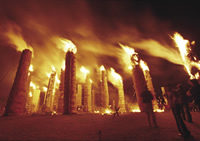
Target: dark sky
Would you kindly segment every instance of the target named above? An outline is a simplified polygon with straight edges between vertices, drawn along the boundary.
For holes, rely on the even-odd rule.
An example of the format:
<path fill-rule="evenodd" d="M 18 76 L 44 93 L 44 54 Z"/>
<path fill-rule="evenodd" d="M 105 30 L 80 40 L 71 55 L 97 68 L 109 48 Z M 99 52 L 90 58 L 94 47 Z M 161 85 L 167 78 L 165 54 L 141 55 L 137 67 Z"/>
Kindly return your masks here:
<path fill-rule="evenodd" d="M 174 43 L 170 37 L 174 32 L 178 32 L 185 38 L 191 41 L 195 40 L 196 44 L 192 49 L 193 53 L 198 57 L 199 53 L 199 39 L 200 31 L 199 26 L 200 24 L 198 4 L 191 1 L 185 2 L 163 1 L 157 2 L 126 0 L 114 0 L 98 1 L 74 0 L 76 1 L 62 0 L 0 0 L 0 67 L 0 100 L 1 104 L 5 104 L 11 88 L 15 75 L 21 53 L 16 50 L 17 46 L 26 46 L 25 44 L 32 46 L 34 53 L 34 57 L 31 62 L 34 66 L 34 73 L 33 82 L 39 85 L 47 85 L 46 73 L 51 71 L 51 65 L 54 65 L 59 73 L 64 57 L 64 53 L 55 40 L 58 38 L 65 38 L 71 40 L 76 45 L 78 50 L 77 55 L 77 71 L 82 64 L 92 72 L 97 66 L 104 65 L 108 69 L 112 67 L 123 76 L 124 80 L 130 79 L 131 75 L 127 74 L 124 63 L 121 58 L 121 49 L 118 43 L 124 44 L 134 48 L 140 55 L 143 60 L 147 62 L 150 68 L 153 80 L 158 87 L 170 83 L 176 83 L 188 79 L 188 76 L 184 70 L 180 62 L 180 57 Z M 11 33 L 26 41 L 23 43 L 12 43 L 7 33 Z M 78 79 L 81 77 L 77 74 Z"/>

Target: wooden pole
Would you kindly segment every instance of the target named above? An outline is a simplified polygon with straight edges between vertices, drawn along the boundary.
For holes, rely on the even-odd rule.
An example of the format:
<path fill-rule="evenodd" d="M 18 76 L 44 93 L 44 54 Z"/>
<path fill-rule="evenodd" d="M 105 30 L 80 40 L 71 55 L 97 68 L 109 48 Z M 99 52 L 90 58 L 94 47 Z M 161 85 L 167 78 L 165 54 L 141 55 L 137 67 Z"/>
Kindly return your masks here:
<path fill-rule="evenodd" d="M 28 94 L 29 81 L 28 80 L 28 75 L 30 63 L 31 63 L 32 53 L 30 50 L 26 49 L 22 51 L 22 53 L 15 79 L 13 85 L 11 89 L 5 109 L 5 113 L 4 114 L 5 116 L 18 115 L 23 115 L 25 112 L 26 99 Z"/>

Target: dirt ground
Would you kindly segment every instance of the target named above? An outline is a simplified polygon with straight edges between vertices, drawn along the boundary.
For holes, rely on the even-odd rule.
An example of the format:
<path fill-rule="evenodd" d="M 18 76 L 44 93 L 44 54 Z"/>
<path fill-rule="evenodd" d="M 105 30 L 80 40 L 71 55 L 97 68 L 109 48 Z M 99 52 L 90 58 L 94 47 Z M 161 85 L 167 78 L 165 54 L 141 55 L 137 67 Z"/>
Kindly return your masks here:
<path fill-rule="evenodd" d="M 121 141 L 184 141 L 182 140 L 191 141 L 200 141 L 200 113 L 196 112 L 192 112 L 193 119 L 193 123 L 185 122 L 192 135 L 189 139 L 185 139 L 182 137 L 177 136 L 178 132 L 174 118 L 171 112 L 167 112 L 163 113 L 156 113 L 157 120 L 159 128 L 147 127 L 147 119 L 145 113 L 130 113 L 122 114 L 118 117 L 113 118 L 113 115 L 84 114 L 74 115 L 58 115 L 54 116 L 40 115 L 29 116 L 13 117 L 0 117 L 0 140 L 46 140 L 50 141 L 53 140 L 57 141 L 62 140 L 77 140 L 77 141 L 81 140 L 86 141 L 84 140 L 99 141 L 97 140 L 106 141 L 114 140 Z"/>

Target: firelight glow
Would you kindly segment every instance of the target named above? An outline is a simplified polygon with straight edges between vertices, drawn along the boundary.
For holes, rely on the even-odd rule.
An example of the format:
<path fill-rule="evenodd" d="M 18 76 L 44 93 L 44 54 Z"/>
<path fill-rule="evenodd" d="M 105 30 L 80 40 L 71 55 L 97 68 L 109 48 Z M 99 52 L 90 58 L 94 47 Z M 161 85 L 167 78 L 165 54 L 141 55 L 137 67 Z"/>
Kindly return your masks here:
<path fill-rule="evenodd" d="M 149 71 L 149 67 L 147 65 L 143 60 L 140 60 L 140 67 L 141 67 L 143 71 Z"/>
<path fill-rule="evenodd" d="M 117 73 L 116 72 L 113 68 L 110 68 L 111 72 L 111 75 L 113 79 L 110 80 L 112 80 L 111 83 L 113 83 L 115 85 L 119 85 L 119 83 L 122 84 L 122 77 Z"/>
<path fill-rule="evenodd" d="M 100 71 L 105 71 L 105 68 L 102 64 L 100 67 Z"/>
<path fill-rule="evenodd" d="M 76 46 L 73 44 L 73 42 L 67 39 L 60 39 L 61 42 L 64 43 L 64 49 L 63 47 L 64 52 L 68 52 L 69 51 L 74 53 L 75 54 L 76 54 L 77 50 Z"/>
<path fill-rule="evenodd" d="M 29 71 L 31 72 L 35 71 L 33 70 L 33 66 L 32 63 L 29 67 Z"/>
<path fill-rule="evenodd" d="M 36 89 L 36 85 L 31 81 L 30 83 L 30 87 L 33 87 L 31 88 Z"/>
<path fill-rule="evenodd" d="M 183 63 L 184 66 L 187 72 L 190 77 L 190 79 L 194 79 L 194 78 L 198 79 L 199 75 L 197 74 L 198 72 L 197 73 L 193 75 L 191 72 L 192 67 L 194 66 L 200 70 L 200 64 L 199 62 L 195 62 L 191 60 L 187 57 L 191 50 L 191 48 L 188 40 L 185 40 L 180 34 L 176 32 L 173 37 L 171 37 L 174 41 L 175 42 L 177 47 L 179 50 Z M 195 61 L 195 58 L 194 59 Z"/>
<path fill-rule="evenodd" d="M 138 55 L 137 51 L 136 53 L 134 49 L 126 45 L 124 45 L 120 43 L 118 44 L 121 46 L 122 50 L 121 58 L 122 58 L 125 65 L 125 69 L 126 67 L 128 71 L 132 70 L 134 66 L 134 65 L 138 65 L 138 63 L 139 59 L 137 55 Z"/>

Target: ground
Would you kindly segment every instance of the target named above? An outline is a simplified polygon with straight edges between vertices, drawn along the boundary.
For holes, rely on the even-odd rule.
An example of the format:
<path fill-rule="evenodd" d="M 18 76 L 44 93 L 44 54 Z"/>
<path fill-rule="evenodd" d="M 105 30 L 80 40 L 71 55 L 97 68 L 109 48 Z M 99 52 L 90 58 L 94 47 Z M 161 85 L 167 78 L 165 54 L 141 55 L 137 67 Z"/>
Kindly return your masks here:
<path fill-rule="evenodd" d="M 24 116 L 16 117 L 0 117 L 0 140 L 57 140 L 78 140 L 105 141 L 113 140 L 122 141 L 184 141 L 182 140 L 191 141 L 200 141 L 200 122 L 199 118 L 200 114 L 199 112 L 192 112 L 193 120 L 195 122 L 191 123 L 185 122 L 187 127 L 191 131 L 192 137 L 185 139 L 181 137 L 177 136 L 178 132 L 174 118 L 171 112 L 167 112 L 163 113 L 156 113 L 157 120 L 159 128 L 148 127 L 146 115 L 143 113 L 130 113 L 122 114 L 118 117 L 113 118 L 113 115 L 84 114 L 74 115 L 53 115 L 55 116 L 45 115 Z"/>

